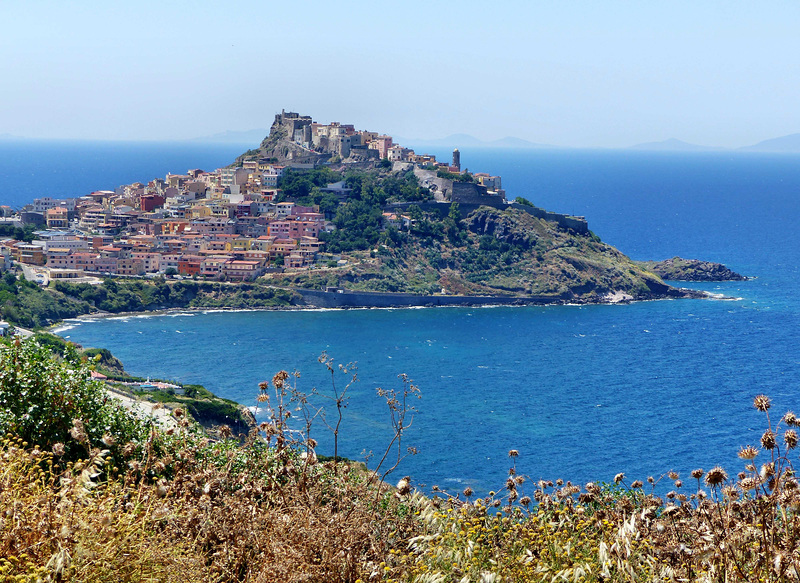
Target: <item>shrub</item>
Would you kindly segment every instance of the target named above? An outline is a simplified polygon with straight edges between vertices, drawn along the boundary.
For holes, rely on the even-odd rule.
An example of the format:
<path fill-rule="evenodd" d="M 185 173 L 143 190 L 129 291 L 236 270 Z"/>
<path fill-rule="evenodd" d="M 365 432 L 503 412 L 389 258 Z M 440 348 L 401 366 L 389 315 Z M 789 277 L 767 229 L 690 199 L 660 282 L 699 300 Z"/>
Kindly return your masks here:
<path fill-rule="evenodd" d="M 90 371 L 86 363 L 80 361 L 74 348 L 67 346 L 62 359 L 33 340 L 22 342 L 16 337 L 11 342 L 0 344 L 0 433 L 11 433 L 31 444 L 49 450 L 57 443 L 64 444 L 63 460 L 75 459 L 92 448 L 113 443 L 124 443 L 142 436 L 146 429 L 145 425 L 112 399 L 99 384 L 90 380 Z M 82 439 L 75 439 L 73 435 L 79 435 Z"/>

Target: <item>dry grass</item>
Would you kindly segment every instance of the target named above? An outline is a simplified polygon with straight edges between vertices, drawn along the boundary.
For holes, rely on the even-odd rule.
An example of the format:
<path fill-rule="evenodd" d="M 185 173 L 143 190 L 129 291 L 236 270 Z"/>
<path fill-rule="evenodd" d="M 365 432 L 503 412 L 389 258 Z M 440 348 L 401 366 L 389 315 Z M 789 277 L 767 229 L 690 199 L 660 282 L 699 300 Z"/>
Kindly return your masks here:
<path fill-rule="evenodd" d="M 435 491 L 430 497 L 413 491 L 406 477 L 394 489 L 383 482 L 387 474 L 345 461 L 318 463 L 307 429 L 324 415 L 295 384 L 297 377 L 281 372 L 262 386 L 259 401 L 269 411 L 268 420 L 242 442 L 233 438 L 212 441 L 199 433 L 178 412 L 180 430 L 153 430 L 139 442 L 118 446 L 116 455 L 92 442 L 78 421 L 69 434 L 87 454 L 77 462 L 65 461 L 63 443 L 47 451 L 9 434 L 0 444 L 0 581 L 121 581 L 384 582 L 649 581 L 792 581 L 800 579 L 800 491 L 790 456 L 797 444 L 797 418 L 789 412 L 773 424 L 768 397 L 757 396 L 754 405 L 765 414 L 766 427 L 759 445 L 742 448 L 743 471 L 731 479 L 722 468 L 630 482 L 620 473 L 611 484 L 577 486 L 567 482 L 532 482 L 516 473 L 517 450 L 509 452 L 511 467 L 502 489 L 479 498 L 468 488 L 458 494 Z M 385 398 L 396 436 L 383 458 L 390 471 L 403 458 L 402 435 L 412 422 L 410 401 L 418 392 L 404 377 L 401 391 L 378 391 Z M 347 383 L 333 387 L 334 414 L 323 422 L 337 432 L 354 372 L 348 367 L 337 368 L 324 356 L 321 360 L 332 373 L 352 375 Z M 653 493 L 659 480 L 671 480 L 673 489 L 661 499 Z"/>
<path fill-rule="evenodd" d="M 59 468 L 54 454 L 24 447 L 21 441 L 7 437 L 2 443 L 2 474 L 0 478 L 0 507 L 4 515 L 0 527 L 0 556 L 7 558 L 0 568 L 0 580 L 34 581 L 46 573 L 52 580 L 103 581 L 351 581 L 369 576 L 385 555 L 412 534 L 414 525 L 405 505 L 389 491 L 375 487 L 368 472 L 346 465 L 309 463 L 288 447 L 281 453 L 252 441 L 243 447 L 233 442 L 212 444 L 178 436 L 171 444 L 151 443 L 150 452 L 131 459 L 125 472 L 116 472 L 104 462 L 104 451 L 98 451 L 91 459 Z M 162 457 L 151 454 L 159 448 L 170 452 Z"/>

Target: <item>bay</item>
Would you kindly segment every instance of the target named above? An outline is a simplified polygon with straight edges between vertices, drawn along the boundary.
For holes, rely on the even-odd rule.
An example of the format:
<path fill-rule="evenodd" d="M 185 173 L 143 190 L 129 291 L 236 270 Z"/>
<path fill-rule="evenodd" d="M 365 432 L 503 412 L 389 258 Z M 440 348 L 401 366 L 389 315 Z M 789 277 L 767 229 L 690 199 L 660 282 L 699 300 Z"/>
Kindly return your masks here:
<path fill-rule="evenodd" d="M 732 153 L 690 154 L 609 151 L 463 150 L 461 162 L 471 169 L 501 174 L 510 197 L 523 196 L 553 211 L 587 215 L 591 230 L 636 259 L 660 259 L 677 255 L 723 262 L 755 280 L 694 286 L 739 299 L 647 302 L 621 306 L 560 306 L 514 308 L 193 313 L 117 318 L 75 323 L 60 333 L 86 346 L 107 346 L 123 360 L 131 373 L 205 384 L 218 394 L 254 407 L 258 383 L 281 369 L 300 371 L 299 388 L 329 390 L 331 379 L 316 359 L 324 350 L 339 363 L 358 361 L 360 381 L 352 387 L 340 440 L 342 455 L 359 459 L 367 451 L 379 453 L 392 436 L 385 403 L 375 396 L 375 387 L 401 389 L 397 374 L 407 373 L 423 392 L 405 442 L 421 452 L 402 461 L 399 472 L 410 474 L 416 483 L 460 489 L 468 484 L 480 493 L 501 487 L 509 465 L 508 449 L 519 449 L 518 470 L 534 478 L 609 481 L 620 471 L 633 479 L 721 463 L 734 473 L 742 467 L 735 454 L 739 446 L 758 442 L 766 420 L 751 405 L 753 395 L 767 392 L 775 401 L 773 422 L 787 409 L 798 406 L 800 304 L 797 300 L 799 156 Z M 323 453 L 331 453 L 331 436 L 318 421 L 314 431 Z"/>
<path fill-rule="evenodd" d="M 798 263 L 800 157 L 793 155 L 556 150 L 485 150 L 462 148 L 462 163 L 472 170 L 501 174 L 510 198 L 521 195 L 550 210 L 585 215 L 593 232 L 636 259 L 660 259 L 676 255 L 719 261 L 757 280 L 695 286 L 739 299 L 735 301 L 661 301 L 619 306 L 560 306 L 513 308 L 192 313 L 118 318 L 71 323 L 60 333 L 84 345 L 109 347 L 133 374 L 202 383 L 221 395 L 254 407 L 258 383 L 281 369 L 300 371 L 299 388 L 329 390 L 331 378 L 316 358 L 324 350 L 338 362 L 358 361 L 360 381 L 352 386 L 340 443 L 343 454 L 358 459 L 364 450 L 379 453 L 392 435 L 385 403 L 375 396 L 375 387 L 402 389 L 397 374 L 407 373 L 423 392 L 405 442 L 421 450 L 399 466 L 418 483 L 459 489 L 468 484 L 480 493 L 501 487 L 509 464 L 508 449 L 519 449 L 518 470 L 535 478 L 609 481 L 619 470 L 633 478 L 721 463 L 734 472 L 742 466 L 735 456 L 738 446 L 759 441 L 765 419 L 750 406 L 753 395 L 764 392 L 774 398 L 773 421 L 788 408 L 798 408 Z M 196 167 L 212 168 L 229 163 L 243 148 L 229 145 L 30 142 L 20 145 L 0 143 L 0 202 L 18 207 L 36 196 L 77 196 Z M 319 421 L 313 430 L 323 452 L 331 453 L 331 437 Z"/>

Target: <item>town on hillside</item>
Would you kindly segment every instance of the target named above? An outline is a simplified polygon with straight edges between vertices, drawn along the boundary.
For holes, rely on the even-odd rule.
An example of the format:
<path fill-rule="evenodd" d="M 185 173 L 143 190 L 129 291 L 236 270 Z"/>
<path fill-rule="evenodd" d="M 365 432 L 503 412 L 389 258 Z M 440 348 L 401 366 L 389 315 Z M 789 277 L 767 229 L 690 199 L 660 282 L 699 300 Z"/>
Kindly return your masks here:
<path fill-rule="evenodd" d="M 73 198 L 40 197 L 16 212 L 7 206 L 0 207 L 0 226 L 6 234 L 24 229 L 29 237 L 0 239 L 0 267 L 7 268 L 14 262 L 22 263 L 27 275 L 43 283 L 59 279 L 84 280 L 107 275 L 131 276 L 164 275 L 228 281 L 250 281 L 272 270 L 313 268 L 320 260 L 325 234 L 335 230 L 331 208 L 322 213 L 319 205 L 303 205 L 282 195 L 281 182 L 288 174 L 328 167 L 337 171 L 378 169 L 413 175 L 432 203 L 507 204 L 499 175 L 461 173 L 460 151 L 454 150 L 451 164 L 437 161 L 434 155 L 420 154 L 394 143 L 391 136 L 368 131 L 356 131 L 353 125 L 334 122 L 326 125 L 314 122 L 310 117 L 283 111 L 278 115 L 260 150 L 247 152 L 234 165 L 210 171 L 195 169 L 142 183 L 125 184 L 112 191 L 103 190 Z M 399 206 L 384 207 L 381 228 L 408 229 L 413 219 Z M 351 192 L 344 180 L 322 185 L 321 191 L 334 196 L 338 206 L 347 202 Z M 340 256 L 326 257 L 323 265 L 347 263 Z"/>

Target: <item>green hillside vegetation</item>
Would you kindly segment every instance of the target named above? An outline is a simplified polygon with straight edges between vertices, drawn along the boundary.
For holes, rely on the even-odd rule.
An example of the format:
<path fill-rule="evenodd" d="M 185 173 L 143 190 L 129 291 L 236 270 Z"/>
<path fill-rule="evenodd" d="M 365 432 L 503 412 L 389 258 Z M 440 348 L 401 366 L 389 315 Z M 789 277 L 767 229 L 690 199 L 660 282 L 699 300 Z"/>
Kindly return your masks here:
<path fill-rule="evenodd" d="M 461 220 L 457 203 L 449 206 L 449 214 L 443 218 L 434 213 L 425 213 L 412 205 L 407 212 L 415 221 L 408 232 L 390 228 L 380 231 L 380 215 L 377 208 L 362 201 L 355 201 L 340 209 L 334 222 L 340 227 L 328 240 L 328 252 L 356 251 L 354 261 L 346 267 L 271 276 L 267 280 L 287 285 L 319 289 L 330 286 L 355 290 L 431 294 L 440 292 L 444 288 L 449 294 L 532 296 L 556 300 L 599 301 L 609 293 L 622 292 L 637 300 L 671 293 L 671 289 L 656 275 L 591 234 L 577 234 L 517 209 L 500 210 L 483 206 Z"/>
<path fill-rule="evenodd" d="M 148 311 L 175 308 L 235 308 L 239 309 L 290 306 L 295 299 L 290 291 L 275 289 L 256 283 L 231 284 L 222 282 L 151 280 L 137 279 L 106 279 L 100 284 L 76 283 L 65 281 L 56 281 L 48 288 L 44 288 L 21 277 L 17 278 L 13 272 L 7 272 L 0 280 L 0 307 L 2 318 L 15 325 L 30 328 L 46 327 L 64 319 L 97 312 L 119 313 Z"/>
<path fill-rule="evenodd" d="M 145 280 L 140 279 L 126 280 L 106 279 L 102 285 L 94 285 L 61 281 L 54 283 L 54 289 L 68 297 L 78 299 L 88 303 L 96 310 L 114 313 L 173 308 L 214 308 L 219 307 L 242 308 L 287 306 L 293 297 L 290 292 L 273 289 L 254 283 L 231 284 L 219 282 L 187 281 L 169 281 L 165 279 Z"/>
<path fill-rule="evenodd" d="M 753 405 L 765 414 L 765 430 L 758 445 L 740 449 L 744 470 L 734 479 L 721 467 L 638 480 L 619 474 L 607 483 L 576 485 L 562 479 L 533 481 L 517 472 L 517 459 L 536 452 L 508 451 L 508 475 L 494 492 L 444 492 L 434 484 L 426 496 L 405 477 L 394 488 L 387 483 L 394 468 L 374 462 L 371 470 L 343 460 L 317 461 L 310 435 L 319 395 L 303 393 L 297 377 L 281 371 L 256 391 L 268 417 L 243 444 L 225 433 L 212 441 L 178 409 L 174 414 L 176 428 L 160 429 L 131 416 L 88 379 L 88 364 L 73 356 L 61 358 L 31 342 L 0 343 L 0 433 L 0 581 L 158 581 L 186 583 L 220 581 L 472 583 L 579 581 L 598 583 L 641 581 L 794 581 L 800 574 L 800 516 L 793 510 L 800 505 L 800 495 L 791 458 L 798 443 L 796 415 L 769 416 L 770 399 L 760 394 Z M 419 392 L 405 379 L 395 391 L 382 391 L 396 432 L 383 459 L 402 459 L 413 410 L 404 405 Z M 330 390 L 333 406 L 347 404 L 342 394 Z M 654 490 L 660 481 L 670 489 L 662 498 Z M 340 374 L 330 360 L 323 360 L 335 376 Z"/>
<path fill-rule="evenodd" d="M 54 282 L 51 288 L 43 288 L 8 271 L 0 282 L 0 304 L 3 318 L 13 324 L 24 327 L 36 328 L 48 326 L 64 319 L 97 312 L 122 313 L 177 308 L 256 308 L 289 306 L 294 300 L 291 292 L 267 287 L 256 283 L 230 284 L 218 282 L 179 281 L 128 279 L 107 279 L 101 284 L 74 283 L 63 281 Z"/>
<path fill-rule="evenodd" d="M 78 298 L 70 297 L 44 289 L 35 283 L 28 281 L 22 275 L 18 278 L 13 272 L 7 271 L 0 280 L 0 311 L 3 319 L 18 326 L 34 328 L 48 325 L 61 320 L 90 312 L 92 308 L 88 303 Z"/>

